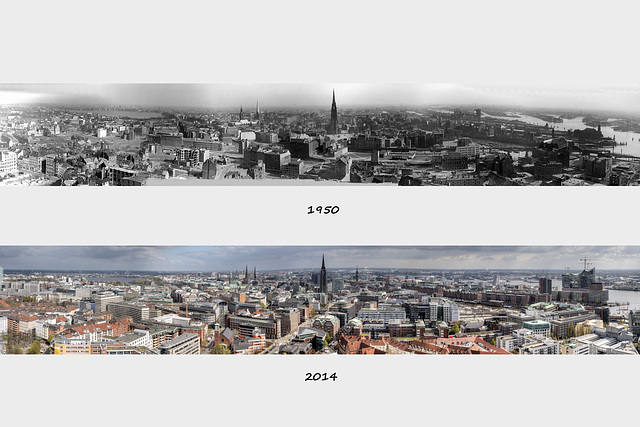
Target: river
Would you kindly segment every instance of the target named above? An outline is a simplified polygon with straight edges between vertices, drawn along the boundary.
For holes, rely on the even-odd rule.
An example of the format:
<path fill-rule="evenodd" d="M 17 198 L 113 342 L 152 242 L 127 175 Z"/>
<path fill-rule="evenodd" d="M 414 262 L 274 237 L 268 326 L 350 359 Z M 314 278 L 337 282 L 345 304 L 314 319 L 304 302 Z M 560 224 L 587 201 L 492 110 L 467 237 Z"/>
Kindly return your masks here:
<path fill-rule="evenodd" d="M 604 137 L 614 138 L 619 143 L 623 142 L 629 144 L 622 146 L 615 146 L 615 153 L 635 155 L 633 156 L 640 156 L 640 134 L 632 132 L 624 132 L 616 131 L 610 126 L 601 125 L 601 131 Z M 539 118 L 519 113 L 515 113 L 520 117 L 494 116 L 483 113 L 483 116 L 504 120 L 518 120 L 527 123 L 540 126 L 544 126 L 548 124 L 550 127 L 555 126 L 555 128 L 561 131 L 572 130 L 582 130 L 588 128 L 582 121 L 583 117 L 577 117 L 573 119 L 564 119 L 562 123 L 557 123 L 547 122 Z"/>
<path fill-rule="evenodd" d="M 619 309 L 623 309 L 626 313 L 627 308 L 631 310 L 640 310 L 640 292 L 615 290 L 609 290 L 609 301 L 624 303 L 629 302 L 630 306 L 615 307 L 611 307 L 611 314 L 618 313 Z M 521 280 L 510 280 L 509 285 L 524 285 L 537 290 L 537 283 L 525 282 Z M 555 277 L 551 277 L 553 290 L 561 290 L 562 286 L 562 279 L 560 275 Z"/>
<path fill-rule="evenodd" d="M 611 308 L 611 313 L 617 313 L 619 308 L 626 310 L 627 308 L 631 310 L 640 310 L 640 292 L 629 291 L 613 290 L 609 290 L 609 301 L 614 302 L 629 302 L 630 306 L 614 307 Z"/>

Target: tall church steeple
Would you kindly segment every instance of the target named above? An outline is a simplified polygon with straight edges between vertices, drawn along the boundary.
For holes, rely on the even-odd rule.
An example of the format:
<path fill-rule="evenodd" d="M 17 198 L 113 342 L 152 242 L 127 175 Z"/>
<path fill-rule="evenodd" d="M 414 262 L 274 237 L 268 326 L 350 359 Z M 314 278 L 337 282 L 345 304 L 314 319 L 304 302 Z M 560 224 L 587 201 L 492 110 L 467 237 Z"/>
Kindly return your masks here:
<path fill-rule="evenodd" d="M 327 277 L 325 263 L 324 254 L 323 254 L 321 271 L 320 274 L 319 282 L 320 290 L 321 293 L 326 293 L 328 292 L 327 283 Z"/>
<path fill-rule="evenodd" d="M 256 107 L 255 118 L 256 121 L 260 121 L 260 115 L 259 102 L 257 99 L 256 103 Z"/>
<path fill-rule="evenodd" d="M 337 108 L 335 98 L 335 90 L 333 90 L 333 95 L 332 100 L 331 111 L 330 122 L 328 132 L 330 134 L 334 134 L 334 135 L 338 133 L 337 116 Z"/>

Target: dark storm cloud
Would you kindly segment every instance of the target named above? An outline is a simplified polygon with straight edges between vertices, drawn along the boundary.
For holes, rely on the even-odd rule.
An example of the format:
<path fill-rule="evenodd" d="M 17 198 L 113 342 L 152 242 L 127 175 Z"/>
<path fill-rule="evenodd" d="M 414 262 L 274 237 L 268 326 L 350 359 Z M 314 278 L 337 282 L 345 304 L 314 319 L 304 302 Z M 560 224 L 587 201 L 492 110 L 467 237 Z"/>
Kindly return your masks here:
<path fill-rule="evenodd" d="M 106 246 L 41 246 L 37 247 L 29 246 L 14 246 L 12 247 L 0 247 L 0 265 L 5 268 L 46 269 L 155 269 L 158 264 L 165 262 L 162 253 L 167 248 L 161 247 Z"/>
<path fill-rule="evenodd" d="M 66 269 L 75 270 L 90 269 L 103 270 L 114 269 L 178 271 L 220 271 L 244 269 L 246 265 L 262 270 L 305 268 L 319 268 L 323 254 L 328 268 L 378 268 L 473 269 L 484 268 L 507 269 L 561 269 L 567 267 L 577 271 L 583 264 L 582 258 L 587 258 L 599 269 L 623 268 L 634 269 L 640 268 L 640 246 L 634 246 L 443 246 L 230 246 L 153 246 L 149 247 L 137 246 L 8 246 L 0 247 L 0 266 L 11 269 Z"/>

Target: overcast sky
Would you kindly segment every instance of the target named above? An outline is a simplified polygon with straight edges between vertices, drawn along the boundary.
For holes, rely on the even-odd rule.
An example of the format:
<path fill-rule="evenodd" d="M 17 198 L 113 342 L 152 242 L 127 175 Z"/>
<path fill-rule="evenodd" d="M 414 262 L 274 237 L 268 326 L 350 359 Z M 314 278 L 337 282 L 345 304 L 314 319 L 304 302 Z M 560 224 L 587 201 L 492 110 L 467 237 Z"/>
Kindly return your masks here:
<path fill-rule="evenodd" d="M 354 268 L 357 264 L 361 268 L 437 269 L 561 269 L 568 267 L 576 271 L 582 268 L 581 257 L 595 258 L 594 265 L 597 269 L 640 269 L 640 246 L 625 247 L 621 246 L 592 247 L 568 246 L 461 246 L 425 247 L 404 246 L 396 247 L 348 246 L 329 247 L 309 246 L 172 246 L 165 247 L 119 246 L 0 246 L 0 266 L 7 269 L 78 270 L 139 270 L 162 271 L 223 271 L 244 269 L 245 265 L 260 270 L 276 270 L 300 268 L 319 268 L 324 253 L 327 268 Z"/>
<path fill-rule="evenodd" d="M 365 106 L 477 105 L 486 108 L 497 105 L 585 110 L 592 109 L 601 111 L 610 110 L 636 113 L 640 112 L 640 86 L 543 86 L 521 85 L 484 86 L 457 84 L 244 84 L 0 84 L 0 104 L 46 103 L 86 105 L 166 107 L 238 108 L 242 105 L 245 110 L 252 111 L 258 100 L 263 110 L 285 107 L 330 107 L 332 91 L 335 87 L 338 107 Z"/>

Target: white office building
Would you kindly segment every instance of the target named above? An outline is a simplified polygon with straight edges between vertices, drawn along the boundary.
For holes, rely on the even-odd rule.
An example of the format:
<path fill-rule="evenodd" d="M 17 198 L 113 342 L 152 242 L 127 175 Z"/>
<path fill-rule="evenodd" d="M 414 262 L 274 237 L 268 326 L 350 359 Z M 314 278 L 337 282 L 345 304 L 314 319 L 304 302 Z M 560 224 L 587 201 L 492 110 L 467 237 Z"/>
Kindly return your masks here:
<path fill-rule="evenodd" d="M 358 318 L 361 320 L 380 320 L 385 322 L 383 323 L 389 323 L 390 320 L 395 320 L 406 321 L 406 312 L 402 309 L 363 309 L 358 312 Z"/>
<path fill-rule="evenodd" d="M 133 333 L 129 333 L 121 335 L 116 341 L 124 344 L 129 347 L 142 347 L 153 348 L 153 343 L 150 334 L 150 332 L 146 330 L 134 329 Z"/>
<path fill-rule="evenodd" d="M 550 338 L 546 338 L 542 339 L 533 338 L 528 340 L 529 342 L 519 349 L 520 354 L 533 354 L 537 355 L 542 354 L 552 354 L 556 355 L 560 354 L 560 342 L 554 340 Z"/>
<path fill-rule="evenodd" d="M 0 177 L 5 176 L 10 173 L 17 173 L 18 169 L 17 168 L 17 154 L 13 152 L 9 151 L 0 151 Z"/>

